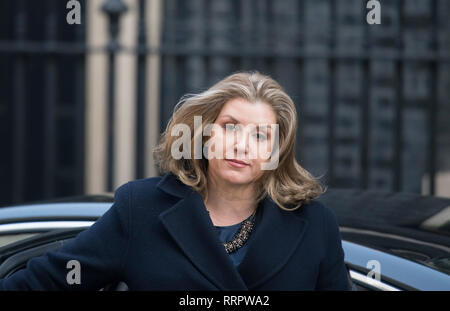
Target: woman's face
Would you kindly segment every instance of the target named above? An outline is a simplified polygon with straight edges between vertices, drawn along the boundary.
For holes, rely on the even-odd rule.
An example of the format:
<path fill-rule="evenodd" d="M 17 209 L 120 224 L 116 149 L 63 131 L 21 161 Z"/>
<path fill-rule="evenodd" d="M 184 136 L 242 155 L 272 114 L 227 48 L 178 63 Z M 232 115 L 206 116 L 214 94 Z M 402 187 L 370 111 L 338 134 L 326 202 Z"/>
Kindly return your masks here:
<path fill-rule="evenodd" d="M 271 132 L 271 125 L 276 124 L 276 115 L 271 106 L 263 102 L 252 103 L 242 98 L 237 98 L 229 101 L 225 104 L 213 125 L 211 137 L 208 141 L 208 175 L 216 177 L 221 180 L 233 184 L 248 184 L 257 180 L 264 172 L 261 168 L 261 163 L 270 162 L 269 155 L 271 151 L 275 133 L 273 129 Z M 246 164 L 241 164 L 231 161 L 233 159 L 238 160 Z"/>

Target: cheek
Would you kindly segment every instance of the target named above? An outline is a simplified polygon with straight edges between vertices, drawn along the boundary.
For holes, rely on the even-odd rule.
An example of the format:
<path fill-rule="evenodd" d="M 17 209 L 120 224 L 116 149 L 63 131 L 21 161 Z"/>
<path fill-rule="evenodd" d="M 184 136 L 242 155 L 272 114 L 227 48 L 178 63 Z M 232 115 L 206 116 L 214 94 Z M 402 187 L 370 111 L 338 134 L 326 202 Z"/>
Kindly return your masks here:
<path fill-rule="evenodd" d="M 270 160 L 271 150 L 272 152 L 272 147 L 270 141 L 265 141 L 267 142 L 262 143 L 259 148 L 259 158 L 261 162 L 266 162 Z"/>
<path fill-rule="evenodd" d="M 223 136 L 219 133 L 217 133 L 213 135 L 207 140 L 208 147 L 208 151 L 210 155 L 217 154 L 215 155 L 221 154 L 224 147 L 222 143 L 223 139 Z M 217 158 L 217 157 L 218 156 L 214 157 Z"/>
<path fill-rule="evenodd" d="M 231 135 L 226 135 L 221 133 L 217 133 L 213 138 L 211 138 L 210 148 L 214 151 L 215 154 L 225 157 L 227 149 L 231 153 L 230 156 L 233 156 L 234 150 L 233 145 L 234 147 L 234 137 Z"/>
<path fill-rule="evenodd" d="M 269 140 L 256 142 L 258 141 L 255 140 L 250 142 L 252 143 L 250 144 L 249 145 L 250 149 L 249 150 L 250 155 L 255 162 L 265 162 L 269 161 L 272 147 L 270 142 Z"/>
<path fill-rule="evenodd" d="M 217 159 L 210 159 L 208 162 L 208 170 L 214 172 L 220 171 L 220 167 L 219 166 L 220 164 Z"/>

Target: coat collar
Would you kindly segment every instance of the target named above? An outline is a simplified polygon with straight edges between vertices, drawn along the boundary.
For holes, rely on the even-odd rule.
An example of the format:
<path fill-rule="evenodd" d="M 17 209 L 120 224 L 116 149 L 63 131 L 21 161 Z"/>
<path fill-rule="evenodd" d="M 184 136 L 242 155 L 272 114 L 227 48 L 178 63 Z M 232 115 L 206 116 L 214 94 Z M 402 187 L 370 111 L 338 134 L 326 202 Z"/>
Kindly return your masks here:
<path fill-rule="evenodd" d="M 235 267 L 219 240 L 200 194 L 181 182 L 174 174 L 169 172 L 160 181 L 157 185 L 158 188 L 173 196 L 181 198 L 182 199 L 160 214 L 159 218 L 167 230 L 185 254 L 204 275 L 221 290 L 251 290 L 261 285 L 279 271 L 287 262 L 301 241 L 308 225 L 308 221 L 287 211 L 281 210 L 269 196 L 259 203 L 257 217 L 249 248 L 240 265 Z"/>

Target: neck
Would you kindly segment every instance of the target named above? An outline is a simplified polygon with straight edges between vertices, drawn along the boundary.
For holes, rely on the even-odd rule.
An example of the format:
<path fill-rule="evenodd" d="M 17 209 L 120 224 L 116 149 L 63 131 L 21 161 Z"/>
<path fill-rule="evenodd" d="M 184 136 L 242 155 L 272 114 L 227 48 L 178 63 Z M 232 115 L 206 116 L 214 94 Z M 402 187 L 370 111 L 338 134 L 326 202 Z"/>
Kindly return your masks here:
<path fill-rule="evenodd" d="M 213 224 L 219 226 L 226 226 L 238 223 L 249 217 L 255 210 L 257 206 L 255 193 L 253 188 L 253 184 L 245 185 L 233 185 L 223 182 L 218 183 L 214 178 L 208 178 L 208 198 L 205 204 L 206 208 L 209 212 Z"/>

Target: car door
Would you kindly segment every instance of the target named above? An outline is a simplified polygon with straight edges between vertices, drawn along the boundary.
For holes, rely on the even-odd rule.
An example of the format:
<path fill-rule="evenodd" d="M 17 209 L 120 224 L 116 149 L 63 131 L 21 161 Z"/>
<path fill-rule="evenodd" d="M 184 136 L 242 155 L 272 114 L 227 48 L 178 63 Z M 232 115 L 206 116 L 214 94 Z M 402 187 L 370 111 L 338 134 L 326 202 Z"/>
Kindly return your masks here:
<path fill-rule="evenodd" d="M 73 239 L 82 231 L 87 228 L 71 228 L 69 229 L 63 229 L 53 230 L 49 232 L 34 235 L 28 238 L 0 247 L 0 278 L 5 278 L 21 269 L 25 268 L 30 259 L 44 255 L 46 252 L 56 250 L 62 247 L 66 243 Z M 124 291 L 129 289 L 123 281 L 116 284 L 109 284 L 100 290 L 111 291 L 109 290 Z"/>

